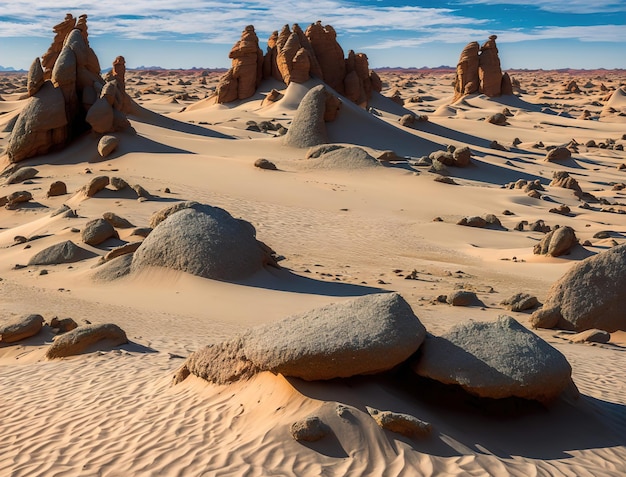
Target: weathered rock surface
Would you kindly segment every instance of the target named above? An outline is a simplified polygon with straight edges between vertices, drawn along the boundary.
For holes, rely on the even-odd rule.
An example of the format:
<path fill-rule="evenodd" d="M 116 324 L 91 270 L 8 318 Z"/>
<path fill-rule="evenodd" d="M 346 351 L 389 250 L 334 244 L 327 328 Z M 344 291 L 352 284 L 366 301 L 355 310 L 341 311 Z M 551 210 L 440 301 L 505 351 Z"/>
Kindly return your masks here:
<path fill-rule="evenodd" d="M 235 44 L 229 53 L 229 57 L 232 61 L 231 68 L 221 79 L 216 89 L 217 103 L 225 103 L 242 99 L 246 99 L 253 96 L 262 79 L 263 67 L 263 54 L 259 46 L 259 41 L 252 24 L 245 27 L 240 39 Z"/>
<path fill-rule="evenodd" d="M 607 331 L 598 329 L 590 329 L 585 331 L 571 335 L 567 336 L 568 340 L 574 343 L 609 343 L 611 336 Z"/>
<path fill-rule="evenodd" d="M 519 312 L 531 309 L 539 306 L 538 298 L 529 294 L 520 292 L 502 301 L 500 304 L 505 306 L 509 311 Z"/>
<path fill-rule="evenodd" d="M 138 249 L 142 242 L 138 241 L 139 242 L 135 242 L 127 243 L 118 247 L 116 247 L 111 250 L 103 257 L 105 261 L 109 261 L 121 256 L 134 253 Z"/>
<path fill-rule="evenodd" d="M 331 428 L 327 425 L 317 416 L 308 416 L 305 418 L 295 422 L 290 426 L 290 433 L 295 440 L 298 441 L 314 442 L 323 438 L 332 433 Z"/>
<path fill-rule="evenodd" d="M 571 177 L 567 171 L 555 171 L 553 174 L 553 178 L 549 185 L 553 187 L 557 187 L 569 189 L 573 190 L 577 197 L 581 197 L 583 193 L 581 188 L 577 180 Z"/>
<path fill-rule="evenodd" d="M 580 331 L 596 328 L 611 332 L 619 330 L 626 330 L 626 307 L 624 307 L 624 291 L 626 287 L 626 244 L 622 244 L 585 259 L 572 266 L 563 276 L 551 286 L 542 309 L 535 312 L 531 317 L 531 322 L 534 327 L 562 329 Z"/>
<path fill-rule="evenodd" d="M 297 109 L 292 123 L 287 133 L 284 137 L 284 144 L 289 146 L 301 148 L 306 148 L 329 142 L 324 118 L 326 106 L 326 97 L 330 94 L 323 85 L 318 85 L 307 92 Z"/>
<path fill-rule="evenodd" d="M 366 406 L 367 411 L 381 428 L 393 432 L 412 438 L 419 437 L 426 437 L 430 435 L 432 430 L 431 424 L 421 420 L 411 415 L 389 411 L 383 411 Z"/>
<path fill-rule="evenodd" d="M 80 354 L 87 351 L 96 344 L 101 345 L 101 347 L 113 347 L 128 343 L 126 333 L 118 326 L 114 324 L 99 324 L 95 325 L 87 325 L 81 326 L 57 337 L 46 353 L 46 358 L 51 359 L 60 358 Z"/>
<path fill-rule="evenodd" d="M 454 87 L 455 93 L 453 103 L 462 97 L 477 92 L 480 86 L 478 72 L 480 47 L 478 42 L 470 42 L 461 53 L 457 68 L 455 83 Z"/>
<path fill-rule="evenodd" d="M 7 184 L 11 184 L 20 183 L 33 178 L 36 177 L 39 171 L 32 167 L 24 167 L 19 169 L 9 176 L 6 181 Z"/>
<path fill-rule="evenodd" d="M 68 318 L 60 319 L 57 317 L 53 317 L 50 322 L 50 327 L 58 330 L 59 333 L 64 333 L 72 330 L 77 328 L 78 324 L 72 318 Z"/>
<path fill-rule="evenodd" d="M 84 243 L 95 246 L 100 244 L 112 237 L 117 237 L 117 233 L 111 223 L 101 217 L 90 221 L 86 223 L 81 233 L 81 238 Z"/>
<path fill-rule="evenodd" d="M 481 304 L 475 292 L 464 290 L 456 290 L 447 296 L 447 303 L 453 306 L 466 306 L 477 305 Z"/>
<path fill-rule="evenodd" d="M 194 353 L 187 360 L 179 377 L 191 373 L 213 382 L 225 383 L 244 378 L 260 371 L 269 371 L 307 380 L 323 380 L 382 372 L 391 369 L 404 361 L 418 349 L 425 336 L 425 329 L 408 304 L 399 294 L 393 293 L 363 296 L 349 301 L 329 305 L 289 317 L 284 320 L 255 328 L 232 340 L 205 348 Z"/>
<path fill-rule="evenodd" d="M 479 91 L 489 97 L 501 96 L 502 73 L 500 62 L 498 55 L 498 50 L 495 42 L 497 35 L 491 35 L 486 43 L 484 43 L 480 50 L 478 73 L 480 84 Z"/>
<path fill-rule="evenodd" d="M 0 343 L 13 343 L 33 336 L 39 333 L 43 326 L 44 320 L 42 316 L 37 314 L 32 314 L 30 315 L 26 315 L 0 323 Z"/>
<path fill-rule="evenodd" d="M 254 227 L 247 221 L 233 218 L 227 211 L 208 205 L 193 203 L 183 203 L 173 207 L 169 207 L 160 213 L 159 217 L 165 217 L 161 222 L 153 218 L 151 225 L 154 229 L 134 254 L 132 266 L 133 272 L 152 266 L 170 268 L 206 278 L 221 280 L 234 280 L 246 277 L 262 269 L 264 265 L 278 266 L 272 257 L 272 251 L 264 244 L 256 240 Z"/>
<path fill-rule="evenodd" d="M 71 241 L 69 240 L 53 245 L 42 250 L 29 259 L 28 265 L 46 265 L 66 263 L 72 263 L 92 257 L 92 253 L 78 246 Z"/>
<path fill-rule="evenodd" d="M 115 136 L 109 135 L 105 135 L 99 140 L 98 145 L 98 152 L 101 157 L 106 157 L 112 153 L 119 145 L 119 138 Z"/>
<path fill-rule="evenodd" d="M 131 222 L 124 218 L 112 212 L 105 212 L 103 215 L 103 219 L 110 223 L 113 227 L 118 228 L 132 228 L 135 226 Z"/>
<path fill-rule="evenodd" d="M 56 181 L 51 184 L 50 185 L 47 193 L 47 197 L 51 197 L 63 195 L 67 193 L 67 187 L 65 183 L 61 181 Z"/>
<path fill-rule="evenodd" d="M 109 176 L 97 176 L 90 180 L 88 184 L 83 187 L 83 191 L 87 197 L 93 197 L 97 193 L 104 189 L 110 182 Z"/>
<path fill-rule="evenodd" d="M 542 339 L 524 327 L 511 317 L 501 316 L 495 323 L 474 322 L 458 325 L 440 337 L 428 336 L 421 348 L 419 354 L 411 366 L 418 375 L 448 384 L 461 386 L 466 392 L 480 397 L 497 399 L 515 397 L 548 402 L 558 397 L 571 383 L 571 367 L 564 356 Z"/>
<path fill-rule="evenodd" d="M 578 240 L 573 229 L 567 225 L 563 227 L 560 227 L 549 232 L 543 237 L 539 243 L 534 246 L 533 251 L 534 254 L 543 255 L 549 255 L 555 257 L 567 254 L 578 242 Z"/>

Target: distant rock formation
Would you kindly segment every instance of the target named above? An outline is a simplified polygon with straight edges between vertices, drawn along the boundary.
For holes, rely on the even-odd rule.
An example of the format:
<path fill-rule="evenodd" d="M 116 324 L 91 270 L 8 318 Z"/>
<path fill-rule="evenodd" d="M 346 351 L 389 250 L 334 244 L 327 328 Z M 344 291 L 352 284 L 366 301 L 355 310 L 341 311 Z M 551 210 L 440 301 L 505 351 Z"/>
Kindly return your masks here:
<path fill-rule="evenodd" d="M 369 69 L 367 55 L 349 51 L 348 58 L 344 58 L 344 52 L 336 38 L 336 33 L 332 26 L 324 26 L 318 21 L 307 28 L 304 33 L 297 23 L 290 29 L 289 25 L 284 25 L 280 32 L 274 31 L 268 40 L 266 54 L 259 56 L 258 41 L 253 26 L 248 26 L 231 51 L 230 56 L 233 60 L 233 66 L 221 79 L 216 92 L 218 104 L 252 97 L 262 78 L 273 78 L 286 84 L 295 83 L 303 83 L 313 77 L 319 78 L 336 91 L 365 108 L 374 91 L 381 91 L 382 83 L 377 74 Z M 245 36 L 248 49 L 246 63 L 250 67 L 244 70 L 238 56 L 236 62 L 234 55 L 241 51 Z M 243 82 L 246 86 L 243 90 L 240 86 Z"/>
<path fill-rule="evenodd" d="M 478 92 L 490 97 L 494 97 L 513 93 L 512 78 L 506 73 L 502 73 L 496 42 L 497 35 L 491 35 L 481 48 L 477 42 L 470 42 L 462 52 L 458 63 L 454 89 L 455 93 L 453 102 L 455 102 L 464 96 Z"/>
<path fill-rule="evenodd" d="M 245 99 L 253 96 L 262 79 L 263 67 L 263 54 L 259 46 L 258 38 L 252 25 L 245 26 L 245 28 L 239 41 L 237 41 L 229 53 L 232 63 L 230 70 L 222 77 L 216 89 L 217 99 L 217 103 L 222 103 L 234 101 L 240 99 Z"/>
<path fill-rule="evenodd" d="M 115 61 L 111 81 L 105 81 L 100 74 L 100 64 L 95 52 L 90 48 L 87 38 L 87 15 L 81 15 L 77 20 L 69 13 L 63 22 L 54 27 L 55 36 L 52 44 L 41 60 L 35 59 L 29 70 L 27 88 L 30 99 L 18 117 L 9 139 L 7 153 L 11 162 L 18 162 L 24 159 L 49 152 L 65 145 L 72 139 L 90 128 L 98 134 L 122 130 L 130 126 L 125 113 L 129 111 L 131 102 L 124 89 L 124 59 L 120 56 Z"/>

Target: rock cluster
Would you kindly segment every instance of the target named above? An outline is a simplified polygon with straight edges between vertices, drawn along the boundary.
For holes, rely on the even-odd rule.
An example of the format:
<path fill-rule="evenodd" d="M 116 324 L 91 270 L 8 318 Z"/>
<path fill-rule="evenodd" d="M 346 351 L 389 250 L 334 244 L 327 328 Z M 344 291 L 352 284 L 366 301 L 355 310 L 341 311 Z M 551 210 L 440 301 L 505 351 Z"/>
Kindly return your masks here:
<path fill-rule="evenodd" d="M 457 66 L 456 77 L 454 87 L 454 103 L 463 96 L 479 92 L 490 97 L 512 94 L 512 81 L 507 73 L 502 73 L 496 42 L 497 35 L 491 35 L 481 48 L 477 42 L 472 42 L 467 45 L 462 52 Z"/>
<path fill-rule="evenodd" d="M 253 96 L 261 80 L 265 78 L 272 78 L 285 83 L 303 83 L 313 77 L 323 80 L 327 85 L 357 104 L 366 107 L 373 91 L 380 91 L 383 85 L 377 74 L 370 70 L 367 55 L 350 50 L 346 59 L 343 50 L 337 41 L 335 30 L 330 25 L 324 26 L 319 20 L 303 31 L 298 24 L 284 26 L 280 32 L 274 30 L 267 43 L 267 53 L 263 55 L 253 26 L 246 26 L 241 38 L 233 47 L 229 56 L 232 60 L 231 69 L 222 77 L 216 91 L 217 103 L 225 103 Z"/>
<path fill-rule="evenodd" d="M 63 22 L 54 27 L 55 36 L 52 44 L 41 60 L 36 58 L 29 69 L 27 89 L 30 99 L 18 117 L 10 135 L 7 151 L 10 161 L 14 162 L 45 153 L 65 145 L 73 138 L 90 129 L 98 133 L 106 133 L 124 129 L 130 126 L 126 116 L 131 102 L 124 88 L 124 65 L 123 56 L 116 59 L 111 79 L 105 81 L 100 74 L 100 63 L 95 53 L 89 46 L 86 21 L 87 16 L 83 15 L 77 20 L 69 13 Z"/>

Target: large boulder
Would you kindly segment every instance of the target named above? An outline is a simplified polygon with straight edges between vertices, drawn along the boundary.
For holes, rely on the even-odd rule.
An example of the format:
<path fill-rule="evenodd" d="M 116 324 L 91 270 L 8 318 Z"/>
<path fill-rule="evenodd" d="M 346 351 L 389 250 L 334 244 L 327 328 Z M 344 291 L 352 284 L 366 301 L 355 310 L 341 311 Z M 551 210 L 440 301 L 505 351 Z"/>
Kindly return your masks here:
<path fill-rule="evenodd" d="M 426 334 L 425 329 L 408 304 L 399 294 L 393 293 L 363 296 L 346 302 L 332 304 L 288 317 L 284 320 L 254 328 L 232 340 L 205 348 L 194 353 L 187 360 L 179 377 L 183 378 L 190 373 L 213 382 L 224 383 L 247 377 L 259 371 L 269 371 L 307 380 L 323 380 L 378 373 L 391 369 L 408 359 L 420 346 Z"/>
<path fill-rule="evenodd" d="M 484 398 L 500 399 L 514 397 L 547 402 L 556 398 L 567 388 L 571 381 L 571 366 L 563 355 L 545 341 L 527 329 L 511 317 L 502 316 L 495 322 L 471 322 L 458 325 L 440 337 L 428 336 L 421 348 L 418 356 L 412 364 L 412 368 L 418 375 L 435 380 L 448 385 L 458 385 L 468 393 Z"/>
<path fill-rule="evenodd" d="M 534 327 L 549 328 L 557 328 L 580 331 L 596 328 L 611 332 L 619 330 L 626 330 L 626 308 L 624 304 L 624 292 L 626 288 L 626 244 L 622 244 L 585 259 L 572 266 L 550 289 L 542 309 L 535 312 L 531 317 L 531 322 Z"/>
<path fill-rule="evenodd" d="M 42 328 L 44 321 L 43 316 L 36 314 L 32 314 L 30 315 L 25 315 L 15 319 L 9 320 L 8 322 L 0 323 L 0 343 L 12 343 L 38 334 Z"/>
<path fill-rule="evenodd" d="M 221 280 L 234 280 L 246 277 L 262 269 L 264 265 L 275 265 L 271 250 L 261 242 L 257 241 L 255 229 L 249 222 L 233 218 L 226 210 L 208 205 L 193 203 L 184 203 L 180 210 L 171 213 L 163 214 L 166 218 L 158 224 L 134 254 L 132 265 L 133 272 L 152 266 L 166 267 L 206 278 Z"/>
<path fill-rule="evenodd" d="M 323 85 L 318 85 L 307 92 L 297 109 L 292 123 L 284 138 L 285 145 L 300 148 L 306 148 L 329 142 L 324 118 L 326 106 L 326 101 L 328 93 Z"/>
<path fill-rule="evenodd" d="M 534 246 L 533 251 L 534 254 L 551 256 L 556 257 L 567 254 L 578 242 L 577 238 L 573 229 L 568 226 L 563 226 L 548 232 L 539 243 Z"/>
<path fill-rule="evenodd" d="M 56 338 L 46 353 L 46 358 L 50 359 L 59 358 L 80 354 L 90 350 L 90 348 L 96 345 L 102 348 L 119 346 L 128 342 L 126 334 L 120 327 L 114 324 L 91 324 L 78 327 Z"/>
<path fill-rule="evenodd" d="M 9 139 L 7 153 L 11 162 L 18 162 L 27 158 L 46 153 L 65 144 L 68 138 L 68 122 L 65 110 L 65 100 L 61 91 L 53 86 L 52 82 L 45 82 L 40 88 L 30 99 L 19 115 Z"/>

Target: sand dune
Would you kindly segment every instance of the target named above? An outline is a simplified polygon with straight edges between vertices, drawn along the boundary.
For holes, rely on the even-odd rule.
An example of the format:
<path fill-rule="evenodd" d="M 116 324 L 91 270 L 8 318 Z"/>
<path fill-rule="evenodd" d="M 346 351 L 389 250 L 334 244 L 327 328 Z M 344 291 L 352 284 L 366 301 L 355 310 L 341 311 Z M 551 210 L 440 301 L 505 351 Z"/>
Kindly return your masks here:
<path fill-rule="evenodd" d="M 206 97 L 215 89 L 216 77 L 201 83 L 197 72 L 164 72 L 163 76 L 127 71 L 127 90 L 137 104 L 129 116 L 134 132 L 119 133 L 120 147 L 104 159 L 97 152 L 98 135 L 87 133 L 64 150 L 23 161 L 40 172 L 28 182 L 1 186 L 5 195 L 25 189 L 34 200 L 13 210 L 0 208 L 0 308 L 5 316 L 32 313 L 97 323 L 115 322 L 125 330 L 131 343 L 59 360 L 44 360 L 44 353 L 55 335 L 49 329 L 16 345 L 0 344 L 0 376 L 3 404 L 0 414 L 0 475 L 26 476 L 157 475 L 560 475 L 618 476 L 626 473 L 626 339 L 616 331 L 607 345 L 571 344 L 551 329 L 536 332 L 568 357 L 581 398 L 566 395 L 548 408 L 510 403 L 494 411 L 480 401 L 441 390 L 429 390 L 420 380 L 401 382 L 392 374 L 323 382 L 306 382 L 268 373 L 228 386 L 213 385 L 194 377 L 172 387 L 172 377 L 190 352 L 235 336 L 250 327 L 351 297 L 389 290 L 399 291 L 431 334 L 438 335 L 467 320 L 493 321 L 505 313 L 528 325 L 528 313 L 508 312 L 499 302 L 522 290 L 544 300 L 549 286 L 576 262 L 624 241 L 626 236 L 625 193 L 618 185 L 626 183 L 623 118 L 618 113 L 604 114 L 600 84 L 624 85 L 623 73 L 588 73 L 592 86 L 576 96 L 561 89 L 568 78 L 553 72 L 514 72 L 522 87 L 518 97 L 490 98 L 475 94 L 453 104 L 450 73 L 383 72 L 384 90 L 373 98 L 371 112 L 345 101 L 336 121 L 327 125 L 331 142 L 362 147 L 375 158 L 388 149 L 407 159 L 398 163 L 356 170 L 308 167 L 305 149 L 285 147 L 277 131 L 248 131 L 248 122 L 270 121 L 288 128 L 301 99 L 316 81 L 288 86 L 268 81 L 252 99 L 219 106 Z M 119 236 L 96 246 L 83 244 L 80 232 L 88 221 L 113 211 L 138 227 L 147 227 L 154 212 L 186 199 L 221 207 L 254 225 L 257 237 L 280 256 L 281 271 L 270 267 L 233 283 L 210 280 L 156 267 L 109 282 L 93 281 L 101 257 L 118 245 L 137 240 L 130 229 L 118 229 Z M 569 255 L 555 257 L 533 255 L 533 247 L 545 234 L 527 228 L 534 221 L 574 228 L 581 245 Z M 426 439 L 408 438 L 379 428 L 365 407 L 411 414 L 432 424 L 434 433 Z M 68 239 L 92 253 L 92 258 L 68 264 L 23 267 L 36 252 Z M 450 146 L 471 148 L 471 165 L 440 170 L 457 185 L 434 181 L 441 175 L 420 159 Z M 304 444 L 291 439 L 289 425 L 313 412 L 322 417 L 335 434 L 316 443 Z M 148 189 L 152 197 L 143 201 L 133 191 L 108 188 L 89 198 L 79 191 L 93 176 L 115 176 Z M 484 306 L 454 307 L 435 300 L 459 288 L 475 291 Z M 580 201 L 572 190 L 550 186 L 554 171 L 565 171 L 597 200 Z M 456 225 L 461 218 L 495 213 L 503 228 L 475 228 Z M 548 147 L 569 145 L 573 139 L 578 145 L 570 160 L 545 162 Z M 6 125 L 25 103 L 3 93 L 0 126 Z M 535 199 L 522 190 L 503 186 L 518 180 L 540 181 L 544 189 Z M 430 117 L 412 128 L 400 126 L 399 119 L 408 112 Z M 67 183 L 67 195 L 48 198 L 45 191 L 56 179 Z M 63 203 L 76 210 L 77 218 L 50 216 Z M 497 126 L 485 120 L 508 107 L 507 125 Z M 271 106 L 260 104 L 273 87 L 285 95 Z M 252 164 L 261 157 L 274 162 L 278 171 L 261 170 Z M 388 99 L 394 89 L 401 91 L 404 107 Z M 548 212 L 562 203 L 571 209 L 567 216 Z M 623 106 L 618 92 L 609 102 L 616 111 Z M 0 148 L 6 148 L 9 132 L 0 132 Z M 347 408 L 346 418 L 337 414 L 338 404 Z M 577 119 L 587 109 L 592 120 Z"/>

